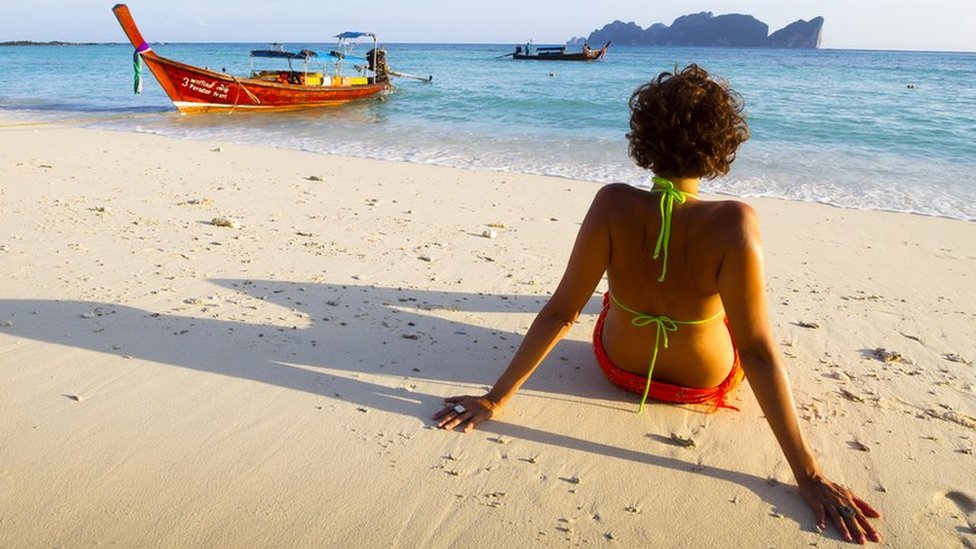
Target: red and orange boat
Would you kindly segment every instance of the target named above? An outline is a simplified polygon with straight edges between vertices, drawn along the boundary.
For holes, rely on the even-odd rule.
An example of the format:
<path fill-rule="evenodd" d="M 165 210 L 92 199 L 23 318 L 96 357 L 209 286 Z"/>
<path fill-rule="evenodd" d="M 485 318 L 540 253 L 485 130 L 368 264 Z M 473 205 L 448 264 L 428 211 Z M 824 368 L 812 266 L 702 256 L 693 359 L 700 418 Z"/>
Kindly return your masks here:
<path fill-rule="evenodd" d="M 126 5 L 117 3 L 112 10 L 136 51 L 134 58 L 138 80 L 141 62 L 145 63 L 179 111 L 185 113 L 220 111 L 279 111 L 332 106 L 376 97 L 392 89 L 389 74 L 399 74 L 389 70 L 386 63 L 385 51 L 377 46 L 375 34 L 352 32 L 339 34 L 339 51 L 330 52 L 332 69 L 328 71 L 328 64 L 323 64 L 321 71 L 309 70 L 310 62 L 317 54 L 308 50 L 295 53 L 286 52 L 281 49 L 252 51 L 252 57 L 283 58 L 289 61 L 288 71 L 252 70 L 249 77 L 239 77 L 181 63 L 158 55 L 143 38 Z M 341 72 L 343 64 L 357 59 L 348 55 L 351 41 L 363 37 L 372 38 L 373 48 L 356 68 L 360 71 L 357 76 L 343 76 Z M 304 60 L 304 70 L 293 70 L 290 62 L 295 59 Z"/>

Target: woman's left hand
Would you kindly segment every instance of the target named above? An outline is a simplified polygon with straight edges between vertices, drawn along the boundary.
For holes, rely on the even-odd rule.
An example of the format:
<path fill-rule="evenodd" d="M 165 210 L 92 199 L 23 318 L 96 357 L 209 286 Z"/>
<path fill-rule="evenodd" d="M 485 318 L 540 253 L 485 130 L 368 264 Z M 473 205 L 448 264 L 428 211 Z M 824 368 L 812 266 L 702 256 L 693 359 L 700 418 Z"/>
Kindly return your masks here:
<path fill-rule="evenodd" d="M 847 488 L 822 477 L 817 477 L 808 481 L 799 483 L 800 493 L 816 515 L 818 528 L 825 529 L 828 516 L 846 541 L 855 541 L 861 544 L 868 540 L 879 543 L 881 535 L 873 528 L 868 519 L 880 518 L 881 514 L 866 502 L 859 498 Z"/>

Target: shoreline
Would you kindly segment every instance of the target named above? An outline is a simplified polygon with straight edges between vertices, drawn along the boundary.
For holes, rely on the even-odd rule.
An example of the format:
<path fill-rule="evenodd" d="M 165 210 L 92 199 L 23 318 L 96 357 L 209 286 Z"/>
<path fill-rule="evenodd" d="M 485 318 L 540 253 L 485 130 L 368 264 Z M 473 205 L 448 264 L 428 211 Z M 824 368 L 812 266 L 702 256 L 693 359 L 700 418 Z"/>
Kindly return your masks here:
<path fill-rule="evenodd" d="M 838 542 L 834 531 L 818 534 L 746 382 L 731 399 L 742 411 L 707 416 L 687 408 L 654 404 L 637 417 L 633 398 L 603 380 L 588 344 L 599 302 L 597 297 L 501 418 L 468 435 L 438 432 L 428 419 L 445 395 L 482 390 L 498 374 L 561 274 L 579 222 L 599 184 L 524 174 L 482 171 L 54 125 L 0 131 L 0 364 L 0 523 L 0 545 L 369 546 L 534 545 L 754 545 L 787 546 Z M 747 198 L 762 220 L 772 321 L 789 369 L 803 427 L 826 472 L 853 488 L 885 514 L 879 528 L 889 546 L 946 546 L 976 542 L 971 475 L 976 434 L 972 334 L 976 332 L 976 223 L 903 213 L 854 210 L 789 200 Z M 695 438 L 695 449 L 668 444 L 671 434 Z M 878 359 L 877 348 L 898 354 L 900 361 Z M 385 517 L 363 531 L 365 515 Z M 213 225 L 218 217 L 237 222 L 236 228 Z"/>
<path fill-rule="evenodd" d="M 182 141 L 191 141 L 200 143 L 224 141 L 213 136 L 196 137 L 168 135 L 160 130 L 136 130 L 129 128 L 96 128 L 83 126 L 116 120 L 150 118 L 170 114 L 177 116 L 185 116 L 166 110 L 97 116 L 88 116 L 82 111 L 73 111 L 74 119 L 64 118 L 61 112 L 51 114 L 60 117 L 49 120 L 36 119 L 37 112 L 0 111 L 0 131 L 41 126 L 46 126 L 149 135 Z M 573 182 L 580 182 L 603 185 L 624 180 L 618 177 L 612 180 L 580 179 L 566 175 L 527 170 L 514 170 L 481 166 L 468 167 L 424 160 L 413 160 L 409 158 L 386 158 L 364 154 L 353 154 L 323 150 L 317 150 L 285 145 L 257 144 L 245 141 L 228 141 L 239 146 L 263 146 L 281 150 L 323 155 L 341 158 L 355 158 L 372 161 L 401 163 L 469 171 L 474 173 L 487 172 L 503 175 L 553 178 Z M 810 199 L 746 193 L 738 194 L 722 190 L 707 190 L 706 194 L 730 199 L 747 201 L 752 199 L 769 200 L 780 200 L 793 203 L 821 205 L 846 210 L 900 214 L 976 223 L 976 218 L 968 219 L 963 212 L 955 216 L 936 212 L 912 211 L 843 204 L 827 198 Z M 14 121 L 5 117 L 1 115 L 12 115 Z M 640 188 L 645 187 L 642 183 L 634 185 Z"/>

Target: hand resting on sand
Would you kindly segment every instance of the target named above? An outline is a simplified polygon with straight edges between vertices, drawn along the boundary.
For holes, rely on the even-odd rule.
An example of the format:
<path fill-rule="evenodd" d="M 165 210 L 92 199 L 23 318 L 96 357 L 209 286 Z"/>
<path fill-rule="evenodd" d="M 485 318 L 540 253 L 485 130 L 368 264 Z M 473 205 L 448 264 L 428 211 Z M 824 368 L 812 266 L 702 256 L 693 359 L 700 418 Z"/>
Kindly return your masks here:
<path fill-rule="evenodd" d="M 462 431 L 466 433 L 472 431 L 477 425 L 494 417 L 500 411 L 501 406 L 485 397 L 479 397 L 466 395 L 462 396 L 449 397 L 445 399 L 445 407 L 434 415 L 432 419 L 437 420 L 437 427 L 441 429 L 452 430 L 462 425 Z"/>

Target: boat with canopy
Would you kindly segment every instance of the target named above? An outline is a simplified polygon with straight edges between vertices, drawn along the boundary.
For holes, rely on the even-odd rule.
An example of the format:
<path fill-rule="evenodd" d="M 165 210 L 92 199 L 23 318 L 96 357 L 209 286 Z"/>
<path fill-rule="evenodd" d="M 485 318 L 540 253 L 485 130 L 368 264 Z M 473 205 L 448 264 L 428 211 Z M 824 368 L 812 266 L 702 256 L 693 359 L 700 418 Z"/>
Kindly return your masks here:
<path fill-rule="evenodd" d="M 387 64 L 385 50 L 380 48 L 375 34 L 366 32 L 345 32 L 338 35 L 336 49 L 323 56 L 326 60 L 318 62 L 319 54 L 306 48 L 297 52 L 287 52 L 281 44 L 273 44 L 271 49 L 251 51 L 251 71 L 246 78 L 182 63 L 158 55 L 143 38 L 126 5 L 118 3 L 112 10 L 134 49 L 135 92 L 141 91 L 141 75 L 143 62 L 148 67 L 176 108 L 182 113 L 249 111 L 281 111 L 332 106 L 379 97 L 393 89 L 390 79 L 391 75 L 430 81 L 433 77 L 419 77 L 392 71 Z M 370 41 L 372 48 L 363 57 L 353 56 L 353 49 L 364 40 Z M 283 62 L 288 66 L 277 69 L 254 66 L 273 61 Z"/>

